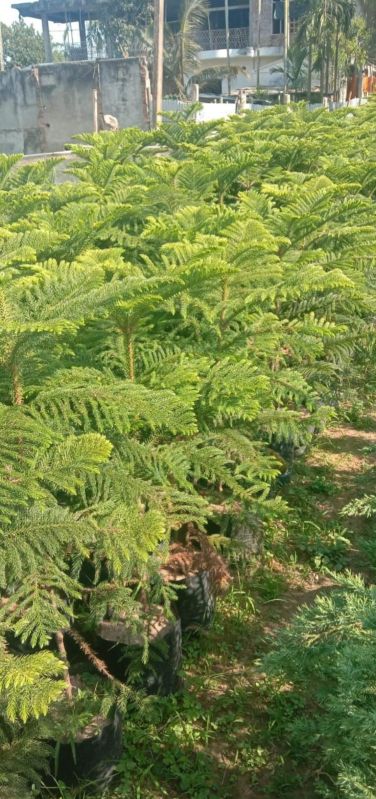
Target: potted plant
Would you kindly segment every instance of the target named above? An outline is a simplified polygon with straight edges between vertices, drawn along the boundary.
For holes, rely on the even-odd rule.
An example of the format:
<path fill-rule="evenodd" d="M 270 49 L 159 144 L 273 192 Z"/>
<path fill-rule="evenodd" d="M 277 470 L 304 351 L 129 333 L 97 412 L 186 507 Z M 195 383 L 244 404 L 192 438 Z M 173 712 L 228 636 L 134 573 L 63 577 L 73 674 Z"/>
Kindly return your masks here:
<path fill-rule="evenodd" d="M 118 683 L 108 671 L 105 664 L 84 640 L 78 631 L 71 628 L 57 633 L 58 653 L 66 665 L 64 697 L 51 710 L 49 716 L 42 724 L 41 729 L 42 735 L 50 740 L 53 751 L 49 773 L 46 777 L 46 784 L 52 787 L 60 782 L 70 787 L 83 782 L 88 791 L 98 792 L 104 790 L 111 782 L 122 751 L 122 734 L 121 715 L 117 706 Z M 85 657 L 87 666 L 89 660 L 97 673 L 72 674 L 69 662 L 65 639 L 70 637 L 74 640 Z"/>
<path fill-rule="evenodd" d="M 150 694 L 169 695 L 180 688 L 180 671 L 182 658 L 181 623 L 168 602 L 164 608 L 159 604 L 149 602 L 151 594 L 147 597 L 146 591 L 141 591 L 141 599 L 133 607 L 133 612 L 115 611 L 109 606 L 106 613 L 95 619 L 95 625 L 85 631 L 93 648 L 105 664 L 110 675 L 121 683 L 129 684 Z"/>
<path fill-rule="evenodd" d="M 210 543 L 209 537 L 200 531 L 192 524 L 188 524 L 180 531 L 179 540 L 171 544 L 168 560 L 161 570 L 163 579 L 168 583 L 177 586 L 176 610 L 180 618 L 183 630 L 194 630 L 211 626 L 214 616 L 217 596 L 224 593 L 230 585 L 231 577 L 228 569 L 223 559 L 215 550 Z"/>
<path fill-rule="evenodd" d="M 51 741 L 53 755 L 50 762 L 50 772 L 46 779 L 46 784 L 52 787 L 60 782 L 71 787 L 83 782 L 87 790 L 97 793 L 104 790 L 111 782 L 122 751 L 122 734 L 121 715 L 114 705 L 109 713 L 103 710 L 103 697 L 88 687 L 80 686 L 76 681 L 72 695 L 59 704 L 51 715 L 49 723 L 53 737 Z"/>

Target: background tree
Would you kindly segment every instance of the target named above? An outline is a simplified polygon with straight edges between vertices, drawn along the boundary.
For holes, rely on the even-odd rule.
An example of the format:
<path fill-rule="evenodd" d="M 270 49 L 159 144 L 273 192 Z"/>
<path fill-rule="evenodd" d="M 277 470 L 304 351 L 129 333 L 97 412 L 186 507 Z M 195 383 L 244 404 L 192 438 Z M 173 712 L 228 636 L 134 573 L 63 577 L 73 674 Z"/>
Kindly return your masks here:
<path fill-rule="evenodd" d="M 196 34 L 204 25 L 207 20 L 207 11 L 208 7 L 207 0 L 183 0 L 178 25 L 173 27 L 167 25 L 165 35 L 165 80 L 168 91 L 184 96 L 187 92 L 189 85 L 192 81 L 206 80 L 218 75 L 219 71 L 214 69 L 210 70 L 202 70 L 199 54 L 201 47 L 197 40 Z"/>
<path fill-rule="evenodd" d="M 307 82 L 307 60 L 308 48 L 295 40 L 290 48 L 289 47 L 287 66 L 287 76 L 289 88 L 295 91 L 303 91 Z M 284 74 L 285 71 L 283 66 L 272 68 L 272 73 Z"/>
<path fill-rule="evenodd" d="M 23 67 L 43 62 L 45 59 L 43 40 L 42 36 L 31 26 L 27 24 L 21 19 L 9 26 L 2 24 L 5 67 L 10 68 L 14 66 L 18 66 Z"/>
<path fill-rule="evenodd" d="M 189 86 L 193 79 L 203 81 L 221 76 L 223 71 L 214 69 L 202 70 L 198 55 L 201 48 L 196 39 L 196 32 L 207 22 L 207 0 L 182 0 L 179 19 L 173 24 L 166 24 L 164 68 L 165 72 L 165 92 L 185 97 L 189 91 Z M 148 58 L 152 70 L 153 44 L 153 0 L 129 0 L 117 0 L 111 7 L 111 15 L 106 5 L 100 20 L 91 26 L 90 35 L 99 50 L 105 49 L 109 55 L 122 56 L 143 52 Z"/>
<path fill-rule="evenodd" d="M 295 41 L 296 47 L 306 54 L 307 62 L 307 89 L 308 101 L 311 98 L 314 56 L 316 40 L 314 22 L 312 11 L 312 0 L 309 0 L 305 7 L 302 17 L 301 16 Z"/>
<path fill-rule="evenodd" d="M 364 14 L 370 36 L 369 55 L 376 58 L 376 5 L 374 0 L 360 0 L 360 6 L 363 14 Z"/>
<path fill-rule="evenodd" d="M 312 78 L 312 72 L 316 71 L 320 72 L 320 89 L 322 94 L 337 93 L 339 86 L 339 75 L 342 47 L 345 38 L 349 37 L 353 20 L 355 16 L 355 4 L 354 0 L 304 0 L 304 12 L 301 18 L 297 36 L 297 42 L 302 49 L 307 48 L 308 52 L 307 85 L 308 94 L 311 94 Z"/>
<path fill-rule="evenodd" d="M 349 73 L 350 65 L 354 65 L 356 69 L 360 71 L 367 62 L 372 50 L 372 33 L 365 19 L 361 16 L 357 16 L 353 18 L 348 34 L 341 37 L 340 58 L 339 64 L 343 71 L 347 74 Z"/>
<path fill-rule="evenodd" d="M 89 35 L 99 49 L 106 49 L 108 55 L 117 56 L 122 56 L 143 51 L 151 51 L 152 36 L 151 29 L 153 18 L 153 0 L 115 0 L 110 4 L 104 4 L 102 12 L 97 22 L 91 24 Z"/>

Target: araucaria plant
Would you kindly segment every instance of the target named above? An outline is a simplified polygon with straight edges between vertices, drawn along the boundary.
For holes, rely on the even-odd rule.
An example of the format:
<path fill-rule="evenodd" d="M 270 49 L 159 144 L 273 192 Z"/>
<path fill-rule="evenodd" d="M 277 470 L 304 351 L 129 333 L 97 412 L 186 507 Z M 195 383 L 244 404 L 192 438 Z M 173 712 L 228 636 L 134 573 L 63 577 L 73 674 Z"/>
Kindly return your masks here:
<path fill-rule="evenodd" d="M 196 125 L 187 118 L 172 118 L 156 133 L 128 130 L 113 134 L 87 135 L 71 148 L 78 158 L 73 169 L 75 182 L 53 185 L 54 161 L 20 168 L 14 156 L 0 158 L 0 360 L 0 697 L 2 714 L 0 784 L 11 798 L 23 797 L 30 782 L 37 783 L 46 747 L 38 739 L 52 735 L 60 705 L 77 691 L 69 663 L 69 640 L 74 640 L 98 671 L 106 672 L 85 636 L 105 617 L 125 619 L 136 628 L 151 605 L 171 601 L 161 575 L 170 543 L 185 524 L 205 533 L 208 518 L 236 534 L 237 520 L 278 514 L 279 499 L 270 489 L 281 470 L 280 448 L 305 446 L 325 423 L 339 397 L 358 386 L 374 353 L 374 290 L 373 261 L 376 238 L 374 199 L 375 112 L 372 106 L 353 114 L 277 109 L 223 123 Z M 367 142 L 367 151 L 353 147 L 354 139 Z"/>

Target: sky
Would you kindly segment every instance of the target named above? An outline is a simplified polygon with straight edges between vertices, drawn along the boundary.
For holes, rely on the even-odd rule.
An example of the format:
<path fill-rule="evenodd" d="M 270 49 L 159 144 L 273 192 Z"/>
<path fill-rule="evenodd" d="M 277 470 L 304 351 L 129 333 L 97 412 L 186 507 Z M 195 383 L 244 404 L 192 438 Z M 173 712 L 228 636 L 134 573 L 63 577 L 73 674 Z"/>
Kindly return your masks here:
<path fill-rule="evenodd" d="M 21 2 L 21 0 L 0 0 L 0 21 L 6 24 L 10 24 L 20 18 L 17 12 L 11 8 L 12 3 Z M 54 25 L 50 23 L 50 32 L 54 41 L 58 43 L 63 41 L 64 37 L 64 32 L 65 26 L 59 25 Z M 37 31 L 41 32 L 41 23 L 36 20 L 25 18 L 25 23 L 32 25 Z M 76 38 L 78 44 L 78 28 L 77 24 L 73 24 L 73 38 Z"/>
<path fill-rule="evenodd" d="M 0 21 L 6 24 L 10 24 L 13 22 L 18 20 L 19 18 L 18 12 L 17 12 L 11 8 L 12 3 L 17 2 L 17 1 L 21 2 L 21 0 L 0 0 Z M 28 24 L 32 24 L 37 30 L 41 30 L 41 26 L 39 22 L 31 19 L 26 18 L 25 21 Z"/>
<path fill-rule="evenodd" d="M 10 24 L 13 22 L 18 20 L 19 18 L 18 12 L 17 12 L 11 8 L 12 3 L 18 0 L 0 0 L 0 22 L 4 22 L 6 24 Z M 39 23 L 30 19 L 25 19 L 26 24 L 32 24 L 36 29 L 40 30 L 41 27 Z"/>
<path fill-rule="evenodd" d="M 8 24 L 18 19 L 18 13 L 11 9 L 12 2 L 16 2 L 18 0 L 0 0 L 0 21 L 4 22 L 4 23 Z"/>

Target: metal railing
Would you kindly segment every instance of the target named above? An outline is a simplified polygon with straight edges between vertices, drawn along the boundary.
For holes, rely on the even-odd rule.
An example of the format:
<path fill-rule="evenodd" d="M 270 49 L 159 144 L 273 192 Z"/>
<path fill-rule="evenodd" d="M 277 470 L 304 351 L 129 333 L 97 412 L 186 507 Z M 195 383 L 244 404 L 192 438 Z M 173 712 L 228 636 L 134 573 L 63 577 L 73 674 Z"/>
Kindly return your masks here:
<path fill-rule="evenodd" d="M 64 52 L 65 60 L 74 62 L 79 61 L 85 61 L 89 60 L 88 48 L 83 47 L 74 45 L 66 45 Z"/>
<path fill-rule="evenodd" d="M 220 29 L 218 30 L 205 30 L 197 31 L 195 38 L 197 42 L 204 51 L 213 50 L 221 50 L 226 49 L 227 46 L 226 29 Z M 233 28 L 229 30 L 229 39 L 228 44 L 231 49 L 244 49 L 249 47 L 249 29 L 247 26 L 242 28 Z"/>

